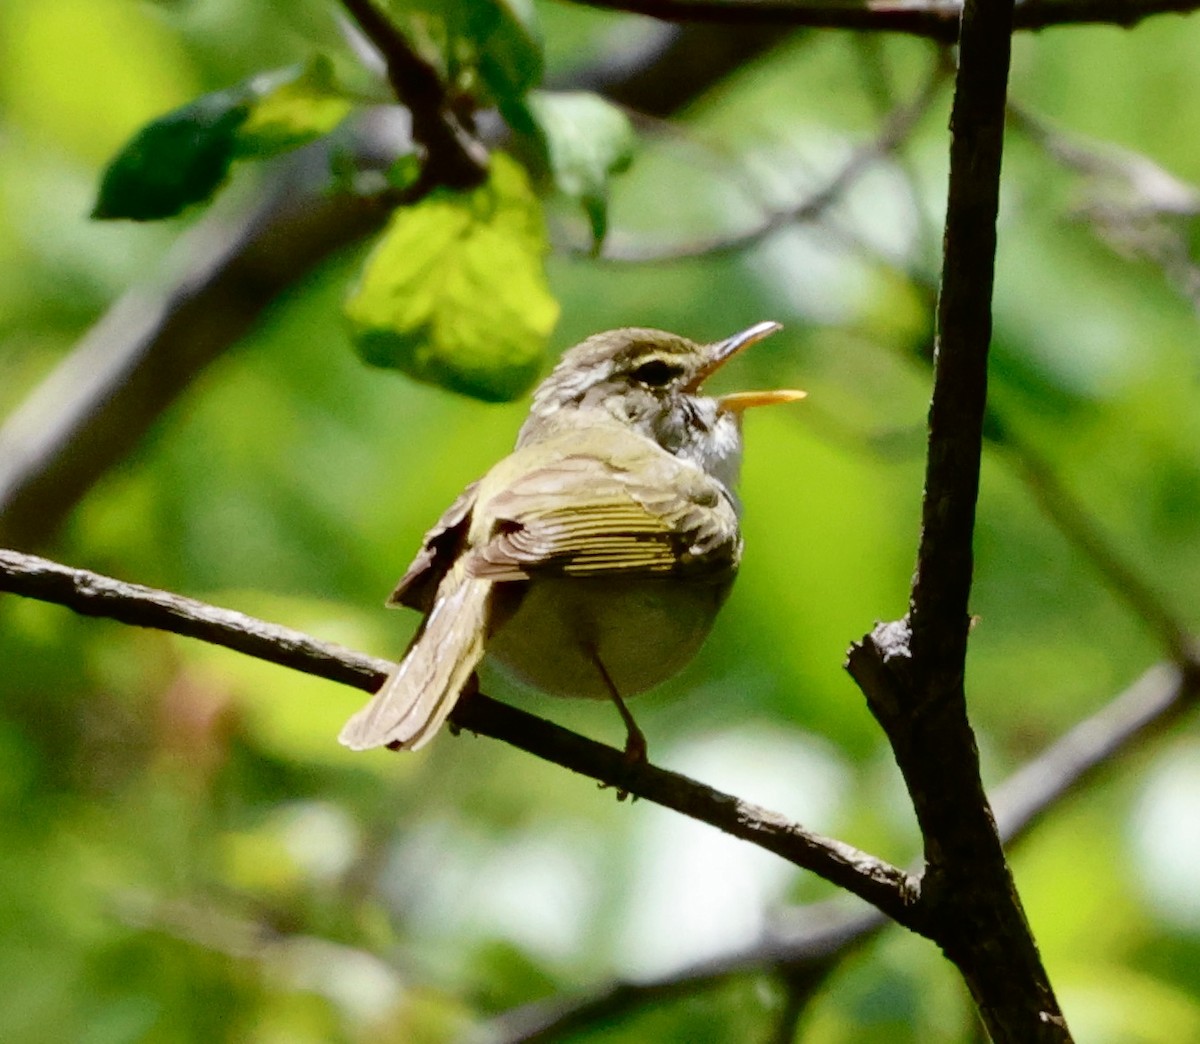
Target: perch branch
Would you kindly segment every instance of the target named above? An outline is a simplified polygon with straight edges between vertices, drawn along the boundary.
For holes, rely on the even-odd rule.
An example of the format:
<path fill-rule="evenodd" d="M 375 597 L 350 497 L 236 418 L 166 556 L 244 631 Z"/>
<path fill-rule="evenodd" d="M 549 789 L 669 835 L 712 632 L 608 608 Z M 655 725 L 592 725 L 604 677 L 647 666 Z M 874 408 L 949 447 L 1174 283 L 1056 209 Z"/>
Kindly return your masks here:
<path fill-rule="evenodd" d="M 785 818 L 672 772 L 648 764 L 630 765 L 622 753 L 480 694 L 460 702 L 450 719 L 461 728 L 498 739 L 572 771 L 709 824 L 737 838 L 751 842 L 850 891 L 913 930 L 922 930 L 910 906 L 909 878 L 904 872 L 847 844 L 805 831 Z M 376 690 L 394 665 L 246 615 L 159 590 L 133 584 L 14 551 L 0 550 L 0 590 L 66 606 L 84 615 L 103 616 L 129 624 L 164 630 L 220 645 L 251 656 L 368 691 Z"/>

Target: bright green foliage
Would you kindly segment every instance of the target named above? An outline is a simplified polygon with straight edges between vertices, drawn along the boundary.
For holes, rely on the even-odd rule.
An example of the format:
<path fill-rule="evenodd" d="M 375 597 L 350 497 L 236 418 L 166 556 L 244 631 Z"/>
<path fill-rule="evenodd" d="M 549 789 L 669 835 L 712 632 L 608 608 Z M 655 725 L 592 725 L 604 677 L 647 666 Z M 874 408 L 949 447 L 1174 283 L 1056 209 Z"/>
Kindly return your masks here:
<path fill-rule="evenodd" d="M 488 401 L 507 401 L 526 391 L 540 370 L 548 337 L 558 317 L 559 309 L 545 282 L 544 259 L 547 247 L 540 206 L 521 167 L 503 154 L 494 155 L 488 182 L 466 194 L 438 191 L 419 203 L 397 211 L 364 267 L 361 279 L 347 306 L 360 356 L 372 365 L 398 369 L 416 378 Z"/>
<path fill-rule="evenodd" d="M 591 782 L 489 739 L 446 733 L 416 755 L 351 754 L 335 737 L 364 694 L 204 644 L 0 594 L 0 1040 L 7 1044 L 442 1044 L 486 1037 L 490 1019 L 511 1005 L 588 995 L 606 983 L 675 971 L 751 947 L 761 931 L 809 923 L 791 907 L 836 893 L 806 872 L 644 801 L 619 803 Z M 765 318 L 787 326 L 713 379 L 713 391 L 798 385 L 811 393 L 805 403 L 746 416 L 743 569 L 710 640 L 685 673 L 632 704 L 655 760 L 905 866 L 922 842 L 891 752 L 842 664 L 848 642 L 905 610 L 920 522 L 932 318 L 945 196 L 947 89 L 896 156 L 876 155 L 830 211 L 741 248 L 654 266 L 616 261 L 627 248 L 666 252 L 757 226 L 767 212 L 809 198 L 882 134 L 882 111 L 910 102 L 939 53 L 927 40 L 812 31 L 785 40 L 640 142 L 637 163 L 613 183 L 607 260 L 560 252 L 547 260 L 550 287 L 563 304 L 554 350 L 599 330 L 636 322 L 711 340 Z M 1021 465 L 1021 446 L 1035 450 L 1113 546 L 1195 634 L 1200 628 L 1200 358 L 1188 218 L 1143 210 L 1160 179 L 1139 183 L 1118 243 L 1097 234 L 1083 207 L 1124 202 L 1062 164 L 1013 122 L 1006 145 L 990 401 L 1010 438 L 985 450 L 975 547 L 968 699 L 989 789 L 1163 658 L 1161 642 L 1041 505 Z M 419 619 L 381 606 L 429 526 L 464 485 L 509 451 L 526 405 L 487 406 L 364 366 L 346 346 L 342 306 L 361 259 L 343 254 L 300 278 L 83 497 L 47 556 L 247 612 L 377 656 L 399 657 Z M 0 409 L 7 417 L 122 293 L 158 283 L 175 229 L 86 222 L 95 165 L 146 119 L 220 85 L 342 46 L 326 0 L 152 4 L 113 0 L 0 0 Z M 1010 848 L 1024 906 L 1078 1042 L 1176 1044 L 1200 1040 L 1199 747 L 1194 712 L 1147 733 Z M 1200 20 L 1169 17 L 1126 29 L 1076 27 L 1014 37 L 1013 99 L 1066 133 L 1131 149 L 1190 186 L 1200 178 Z M 980 1032 L 959 975 L 929 942 L 893 928 L 834 968 L 804 1012 L 792 1044 L 969 1044 Z M 787 990 L 773 963 L 721 984 L 703 983 L 554 1037 L 565 1044 L 720 1044 L 782 1040 Z M 540 5 L 557 84 L 587 60 L 629 61 L 646 23 L 566 3 Z M 542 699 L 490 677 L 484 690 L 610 744 L 625 734 L 606 703 Z M 451 66 L 474 98 L 489 99 L 468 38 Z M 1128 250 L 1172 244 L 1172 229 L 1183 242 L 1165 263 Z M 392 185 L 411 185 L 412 157 L 387 174 Z M 657 68 L 668 88 L 695 67 Z M 221 313 L 241 321 L 236 292 Z"/>
<path fill-rule="evenodd" d="M 175 216 L 189 206 L 209 199 L 224 183 L 235 158 L 263 158 L 307 143 L 333 129 L 349 113 L 352 103 L 336 89 L 329 60 L 319 56 L 304 65 L 276 73 L 262 75 L 236 86 L 206 95 L 146 125 L 124 147 L 105 170 L 92 216 L 98 219 L 156 220 Z"/>
<path fill-rule="evenodd" d="M 593 93 L 534 91 L 527 98 L 527 109 L 545 150 L 547 161 L 558 189 L 581 204 L 589 219 L 595 252 L 599 252 L 607 231 L 609 186 L 612 176 L 627 170 L 632 160 L 635 138 L 631 122 L 622 110 Z"/>
<path fill-rule="evenodd" d="M 351 111 L 353 104 L 335 82 L 332 61 L 325 55 L 317 55 L 304 65 L 255 78 L 249 85 L 255 97 L 248 117 L 239 129 L 236 140 L 238 157 L 265 157 L 304 145 L 333 130 Z"/>

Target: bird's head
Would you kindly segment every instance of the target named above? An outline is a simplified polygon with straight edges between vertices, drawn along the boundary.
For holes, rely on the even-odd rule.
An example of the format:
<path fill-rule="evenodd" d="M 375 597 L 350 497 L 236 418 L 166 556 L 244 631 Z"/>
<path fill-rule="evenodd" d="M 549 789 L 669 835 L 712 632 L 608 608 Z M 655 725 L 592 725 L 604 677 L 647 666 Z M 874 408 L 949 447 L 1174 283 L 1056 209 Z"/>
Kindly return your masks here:
<path fill-rule="evenodd" d="M 557 428 L 559 422 L 573 422 L 572 413 L 597 410 L 601 416 L 627 424 L 671 453 L 693 461 L 732 485 L 741 453 L 740 422 L 743 412 L 750 407 L 796 401 L 806 393 L 787 389 L 733 393 L 714 397 L 703 394 L 703 383 L 736 354 L 782 328 L 779 323 L 764 321 L 726 339 L 702 345 L 683 336 L 655 329 L 625 328 L 595 334 L 567 351 L 535 393 L 529 420 L 521 432 L 521 443 L 537 437 L 538 431 Z"/>

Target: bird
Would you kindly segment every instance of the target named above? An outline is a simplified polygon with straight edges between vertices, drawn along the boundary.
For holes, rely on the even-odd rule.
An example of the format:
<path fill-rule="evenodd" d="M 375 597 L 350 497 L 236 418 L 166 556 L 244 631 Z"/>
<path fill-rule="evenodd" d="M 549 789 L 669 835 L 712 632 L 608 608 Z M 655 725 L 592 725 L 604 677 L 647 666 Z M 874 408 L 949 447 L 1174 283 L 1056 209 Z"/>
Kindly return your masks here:
<path fill-rule="evenodd" d="M 567 351 L 537 390 L 513 451 L 463 490 L 424 537 L 420 548 L 387 603 L 417 609 L 424 617 L 405 655 L 367 705 L 350 718 L 338 738 L 349 749 L 419 750 L 435 736 L 487 655 L 514 677 L 550 695 L 612 700 L 626 727 L 625 756 L 631 763 L 647 760 L 647 742 L 624 701 L 681 671 L 699 650 L 735 578 L 744 549 L 736 488 L 742 456 L 742 417 L 747 408 L 798 401 L 806 392 L 785 389 L 706 396 L 701 385 L 736 354 L 782 328 L 767 320 L 719 341 L 703 344 L 663 330 L 629 327 L 595 334 Z"/>

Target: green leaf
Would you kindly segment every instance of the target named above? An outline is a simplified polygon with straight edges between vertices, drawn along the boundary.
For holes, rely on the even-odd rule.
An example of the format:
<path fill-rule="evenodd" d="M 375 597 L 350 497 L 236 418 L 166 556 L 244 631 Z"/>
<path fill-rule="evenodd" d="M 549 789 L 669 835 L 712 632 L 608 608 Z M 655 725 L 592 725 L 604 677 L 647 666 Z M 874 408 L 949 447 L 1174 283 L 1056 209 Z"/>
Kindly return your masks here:
<path fill-rule="evenodd" d="M 502 104 L 520 97 L 540 82 L 543 74 L 543 42 L 531 0 L 483 0 L 495 13 L 488 31 L 479 37 L 479 67 L 480 75 L 498 103 Z"/>
<path fill-rule="evenodd" d="M 518 100 L 542 79 L 544 68 L 543 40 L 532 0 L 392 0 L 389 7 L 395 18 L 408 26 L 414 41 L 436 42 L 440 55 L 425 55 L 441 64 L 447 79 L 458 82 L 462 70 L 474 70 L 499 106 Z M 441 32 L 431 31 L 431 22 L 436 23 Z"/>
<path fill-rule="evenodd" d="M 104 172 L 92 217 L 98 219 L 154 220 L 174 216 L 191 204 L 208 199 L 225 180 L 236 151 L 238 130 L 250 115 L 250 96 L 243 86 L 207 95 L 144 126 L 122 149 Z"/>
<path fill-rule="evenodd" d="M 634 131 L 624 112 L 593 93 L 533 91 L 526 101 L 527 109 L 542 143 L 556 186 L 565 194 L 579 201 L 588 217 L 593 237 L 594 251 L 598 253 L 607 231 L 607 203 L 611 178 L 627 169 L 632 161 L 635 139 Z"/>
<path fill-rule="evenodd" d="M 204 96 L 145 125 L 106 167 L 91 217 L 98 219 L 154 220 L 176 216 L 188 206 L 209 199 L 223 185 L 235 158 L 264 158 L 304 144 L 332 130 L 346 116 L 354 103 L 335 86 L 331 61 L 320 55 L 306 64 L 257 77 L 236 86 Z"/>
<path fill-rule="evenodd" d="M 543 261 L 547 246 L 541 208 L 522 168 L 508 156 L 495 154 L 487 183 L 467 193 L 435 192 L 418 204 L 397 211 L 365 264 L 359 284 L 346 305 L 360 357 L 372 365 L 398 369 L 418 379 L 487 401 L 508 401 L 526 392 L 540 370 L 546 342 L 560 311 L 546 284 Z"/>
<path fill-rule="evenodd" d="M 304 65 L 254 78 L 248 86 L 255 99 L 248 117 L 239 129 L 237 136 L 237 157 L 267 157 L 304 145 L 330 132 L 348 115 L 354 104 L 336 85 L 331 59 L 324 55 L 317 55 Z"/>

